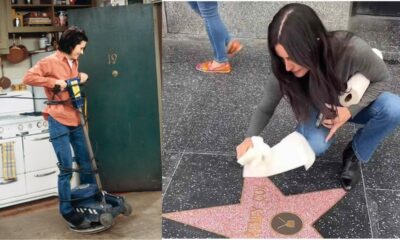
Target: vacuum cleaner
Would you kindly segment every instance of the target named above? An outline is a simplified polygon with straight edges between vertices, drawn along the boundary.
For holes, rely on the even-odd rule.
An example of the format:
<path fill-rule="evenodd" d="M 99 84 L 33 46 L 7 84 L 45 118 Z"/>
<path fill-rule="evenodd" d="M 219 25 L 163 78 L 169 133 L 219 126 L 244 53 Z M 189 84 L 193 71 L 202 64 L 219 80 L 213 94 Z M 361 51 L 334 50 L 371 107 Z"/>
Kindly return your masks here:
<path fill-rule="evenodd" d="M 91 173 L 95 174 L 96 184 L 83 184 L 71 189 L 71 203 L 76 212 L 91 222 L 91 227 L 87 229 L 79 229 L 69 226 L 72 231 L 83 233 L 95 233 L 107 230 L 114 224 L 114 219 L 119 215 L 129 216 L 132 212 L 132 207 L 123 197 L 110 194 L 103 190 L 97 169 L 96 162 L 86 126 L 86 121 L 83 110 L 84 103 L 84 99 L 81 92 L 80 78 L 76 78 L 66 80 L 68 91 L 73 105 L 80 113 L 81 126 L 83 129 L 86 145 L 92 164 L 93 171 Z M 52 92 L 60 91 L 60 86 L 56 85 Z M 80 170 L 74 169 L 68 169 L 71 171 L 76 172 L 80 172 Z M 67 171 L 69 170 L 60 168 L 60 171 Z"/>

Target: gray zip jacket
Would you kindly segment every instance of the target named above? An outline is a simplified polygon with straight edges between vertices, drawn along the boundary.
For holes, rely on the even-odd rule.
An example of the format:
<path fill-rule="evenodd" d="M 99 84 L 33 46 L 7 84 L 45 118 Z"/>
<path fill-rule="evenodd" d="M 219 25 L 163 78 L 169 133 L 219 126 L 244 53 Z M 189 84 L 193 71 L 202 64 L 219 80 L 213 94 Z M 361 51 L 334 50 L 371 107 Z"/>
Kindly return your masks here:
<path fill-rule="evenodd" d="M 337 62 L 334 70 L 339 78 L 347 82 L 351 76 L 358 72 L 362 74 L 368 79 L 370 80 L 370 84 L 363 96 L 359 104 L 350 106 L 349 109 L 352 117 L 356 116 L 360 111 L 376 100 L 381 93 L 388 90 L 388 83 L 390 79 L 389 72 L 383 60 L 381 59 L 373 52 L 371 47 L 363 40 L 357 36 L 353 36 L 349 41 L 349 46 L 346 51 L 350 51 L 345 54 L 345 56 L 336 56 Z M 267 81 L 264 87 L 264 93 L 262 99 L 253 115 L 252 116 L 249 127 L 246 133 L 246 137 L 249 137 L 259 135 L 268 123 L 273 114 L 275 109 L 282 97 L 282 94 L 280 90 L 278 80 L 274 78 Z M 335 35 L 338 39 L 341 37 Z"/>

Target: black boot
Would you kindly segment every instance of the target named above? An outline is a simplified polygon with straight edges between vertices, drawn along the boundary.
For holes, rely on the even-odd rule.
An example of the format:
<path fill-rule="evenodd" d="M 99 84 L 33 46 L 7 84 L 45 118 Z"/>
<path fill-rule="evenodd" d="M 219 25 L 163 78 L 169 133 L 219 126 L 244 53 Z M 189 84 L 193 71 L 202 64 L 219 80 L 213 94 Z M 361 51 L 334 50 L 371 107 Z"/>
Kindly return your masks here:
<path fill-rule="evenodd" d="M 341 183 L 344 190 L 349 191 L 360 181 L 361 175 L 358 160 L 352 148 L 352 142 L 350 142 L 346 147 L 343 153 L 343 168 L 341 176 Z"/>

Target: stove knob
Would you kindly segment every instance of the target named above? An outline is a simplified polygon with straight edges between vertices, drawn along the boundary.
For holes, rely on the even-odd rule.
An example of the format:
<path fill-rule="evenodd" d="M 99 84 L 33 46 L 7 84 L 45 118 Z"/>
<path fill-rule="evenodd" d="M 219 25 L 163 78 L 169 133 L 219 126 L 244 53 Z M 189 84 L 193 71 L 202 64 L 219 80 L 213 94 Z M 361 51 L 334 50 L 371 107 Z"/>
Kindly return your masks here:
<path fill-rule="evenodd" d="M 0 127 L 0 134 L 4 132 L 4 128 L 2 127 Z"/>
<path fill-rule="evenodd" d="M 18 130 L 22 131 L 23 129 L 23 125 L 21 124 L 18 125 Z"/>
<path fill-rule="evenodd" d="M 46 128 L 48 127 L 48 125 L 47 121 L 43 121 L 43 127 Z"/>
<path fill-rule="evenodd" d="M 42 127 L 42 122 L 40 120 L 37 124 L 37 127 L 40 128 Z"/>

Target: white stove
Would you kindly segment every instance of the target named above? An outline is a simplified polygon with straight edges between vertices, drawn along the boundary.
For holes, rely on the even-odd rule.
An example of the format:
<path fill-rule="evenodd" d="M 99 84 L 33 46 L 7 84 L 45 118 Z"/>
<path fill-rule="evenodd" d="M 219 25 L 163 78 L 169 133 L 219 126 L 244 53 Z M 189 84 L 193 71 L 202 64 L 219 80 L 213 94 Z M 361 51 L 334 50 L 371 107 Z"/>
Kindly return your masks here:
<path fill-rule="evenodd" d="M 42 133 L 48 131 L 47 121 L 45 121 L 41 115 L 35 116 L 23 115 L 35 112 L 34 111 L 33 104 L 33 99 L 28 99 L 32 97 L 32 93 L 28 91 L 22 91 L 20 92 L 11 92 L 7 94 L 0 95 L 0 106 L 2 106 L 0 110 L 0 139 L 4 139 L 12 137 Z M 18 98 L 20 97 L 24 99 Z"/>
<path fill-rule="evenodd" d="M 41 116 L 34 116 L 12 115 L 8 115 L 4 116 L 0 116 L 0 139 L 4 139 L 17 136 L 29 135 L 48 132 L 48 124 L 46 120 Z"/>
<path fill-rule="evenodd" d="M 27 91 L 0 93 L 0 166 L 3 170 L 4 160 L 1 155 L 3 144 L 13 143 L 13 153 L 17 178 L 12 180 L 4 178 L 3 171 L 0 172 L 0 208 L 46 197 L 57 195 L 57 174 L 59 171 L 57 167 L 57 159 L 50 141 L 49 142 L 48 123 L 42 116 L 30 116 L 24 114 L 31 114 L 35 111 L 31 92 Z"/>

